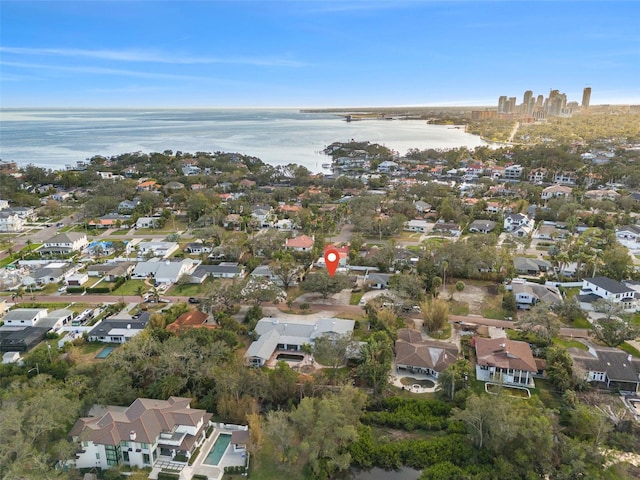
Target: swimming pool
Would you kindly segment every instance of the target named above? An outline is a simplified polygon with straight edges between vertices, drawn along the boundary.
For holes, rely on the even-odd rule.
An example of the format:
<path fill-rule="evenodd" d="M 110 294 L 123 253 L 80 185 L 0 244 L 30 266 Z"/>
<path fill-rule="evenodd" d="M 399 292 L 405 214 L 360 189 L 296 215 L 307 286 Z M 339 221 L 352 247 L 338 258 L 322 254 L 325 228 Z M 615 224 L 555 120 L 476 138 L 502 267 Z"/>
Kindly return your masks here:
<path fill-rule="evenodd" d="M 220 433 L 213 445 L 203 464 L 217 466 L 219 463 L 231 441 L 231 434 Z"/>
<path fill-rule="evenodd" d="M 103 359 L 109 356 L 115 348 L 116 347 L 110 347 L 110 346 L 102 349 L 95 357 L 95 358 L 99 359 Z"/>

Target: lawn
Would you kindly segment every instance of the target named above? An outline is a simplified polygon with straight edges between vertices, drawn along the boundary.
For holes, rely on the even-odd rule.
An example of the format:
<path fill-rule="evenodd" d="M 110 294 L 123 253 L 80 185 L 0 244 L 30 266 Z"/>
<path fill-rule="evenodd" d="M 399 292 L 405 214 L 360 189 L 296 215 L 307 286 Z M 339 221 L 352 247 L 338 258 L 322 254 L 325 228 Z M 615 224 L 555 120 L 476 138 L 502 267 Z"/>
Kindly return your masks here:
<path fill-rule="evenodd" d="M 487 300 L 489 304 L 485 306 L 482 310 L 482 316 L 486 318 L 490 318 L 494 319 L 503 320 L 510 316 L 508 312 L 503 309 L 500 304 L 490 299 Z"/>
<path fill-rule="evenodd" d="M 566 348 L 577 348 L 583 350 L 588 350 L 588 347 L 583 343 L 577 340 L 562 338 L 557 337 L 552 339 L 555 345 L 560 345 Z"/>
<path fill-rule="evenodd" d="M 553 388 L 548 379 L 535 378 L 535 383 L 536 387 L 529 389 L 532 395 L 533 396 L 537 396 L 547 408 L 559 409 L 562 404 L 562 394 L 554 391 Z"/>
<path fill-rule="evenodd" d="M 363 292 L 360 292 L 356 293 L 352 293 L 350 297 L 350 300 L 349 304 L 352 305 L 359 305 L 359 303 L 364 293 Z"/>
<path fill-rule="evenodd" d="M 209 289 L 211 285 L 211 281 L 207 280 L 201 284 L 186 284 L 174 285 L 167 293 L 168 296 L 185 296 L 196 297 L 204 295 Z"/>
<path fill-rule="evenodd" d="M 578 318 L 567 324 L 567 325 L 573 328 L 580 328 L 591 329 L 592 327 L 591 323 L 585 318 Z"/>
<path fill-rule="evenodd" d="M 128 280 L 127 282 L 111 293 L 112 295 L 123 296 L 133 296 L 138 295 L 138 288 L 142 285 L 144 293 L 151 288 L 145 284 L 143 280 Z"/>
<path fill-rule="evenodd" d="M 449 309 L 449 313 L 453 315 L 469 315 L 469 303 L 454 300 L 448 301 Z"/>
<path fill-rule="evenodd" d="M 530 394 L 529 390 L 521 387 L 516 387 L 508 385 L 502 385 L 490 383 L 485 383 L 485 389 L 487 393 L 496 394 L 506 394 L 514 397 L 523 398 L 530 398 Z"/>
<path fill-rule="evenodd" d="M 619 346 L 619 348 L 635 357 L 640 358 L 640 351 L 630 344 L 628 342 L 624 342 L 623 344 Z"/>

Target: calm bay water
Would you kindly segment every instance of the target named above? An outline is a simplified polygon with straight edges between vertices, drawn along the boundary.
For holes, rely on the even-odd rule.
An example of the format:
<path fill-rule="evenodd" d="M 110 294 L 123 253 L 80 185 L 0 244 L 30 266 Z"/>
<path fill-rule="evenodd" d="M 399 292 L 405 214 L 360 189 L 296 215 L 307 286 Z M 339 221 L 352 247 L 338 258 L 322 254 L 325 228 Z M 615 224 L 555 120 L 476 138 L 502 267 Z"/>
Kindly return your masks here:
<path fill-rule="evenodd" d="M 411 120 L 371 120 L 347 122 L 336 115 L 301 113 L 297 110 L 191 109 L 1 109 L 0 114 L 0 159 L 7 161 L 16 161 L 21 167 L 29 163 L 49 168 L 58 169 L 96 155 L 107 156 L 136 151 L 149 152 L 169 150 L 188 152 L 211 152 L 220 151 L 237 152 L 258 157 L 267 163 L 275 165 L 294 163 L 303 165 L 314 172 L 321 171 L 328 158 L 319 152 L 327 145 L 336 141 L 365 140 L 382 144 L 404 155 L 409 148 L 449 148 L 466 146 L 470 148 L 486 144 L 480 138 L 446 126 L 427 125 L 425 121 Z"/>

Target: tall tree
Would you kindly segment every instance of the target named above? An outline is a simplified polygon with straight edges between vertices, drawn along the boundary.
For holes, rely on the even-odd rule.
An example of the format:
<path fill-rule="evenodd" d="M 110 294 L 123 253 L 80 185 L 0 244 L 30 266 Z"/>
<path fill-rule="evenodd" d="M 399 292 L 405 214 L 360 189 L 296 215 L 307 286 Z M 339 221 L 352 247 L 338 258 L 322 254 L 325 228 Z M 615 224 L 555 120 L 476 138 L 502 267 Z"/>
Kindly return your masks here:
<path fill-rule="evenodd" d="M 532 308 L 524 313 L 516 323 L 516 326 L 525 332 L 532 332 L 539 336 L 547 345 L 551 344 L 552 340 L 560 331 L 561 323 L 556 314 L 552 312 L 547 304 L 543 303 L 538 303 Z"/>
<path fill-rule="evenodd" d="M 360 363 L 357 369 L 358 375 L 365 381 L 367 385 L 373 388 L 374 394 L 380 394 L 387 382 L 393 358 L 393 343 L 387 332 L 374 332 L 365 343 L 361 346 L 359 358 Z"/>

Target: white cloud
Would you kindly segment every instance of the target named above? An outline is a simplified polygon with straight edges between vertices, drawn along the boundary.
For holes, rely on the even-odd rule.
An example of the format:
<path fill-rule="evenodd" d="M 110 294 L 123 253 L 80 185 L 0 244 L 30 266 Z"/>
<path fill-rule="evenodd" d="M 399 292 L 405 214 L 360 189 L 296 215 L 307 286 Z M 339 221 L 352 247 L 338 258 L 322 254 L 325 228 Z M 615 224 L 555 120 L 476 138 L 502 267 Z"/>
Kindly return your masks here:
<path fill-rule="evenodd" d="M 209 57 L 193 56 L 176 52 L 164 52 L 151 50 L 129 49 L 116 50 L 102 49 L 50 48 L 33 48 L 0 46 L 0 52 L 8 54 L 36 56 L 57 56 L 75 58 L 89 58 L 97 60 L 107 60 L 125 62 L 159 63 L 170 64 L 236 64 L 273 67 L 297 67 L 308 66 L 304 63 L 284 57 L 241 57 Z"/>

